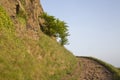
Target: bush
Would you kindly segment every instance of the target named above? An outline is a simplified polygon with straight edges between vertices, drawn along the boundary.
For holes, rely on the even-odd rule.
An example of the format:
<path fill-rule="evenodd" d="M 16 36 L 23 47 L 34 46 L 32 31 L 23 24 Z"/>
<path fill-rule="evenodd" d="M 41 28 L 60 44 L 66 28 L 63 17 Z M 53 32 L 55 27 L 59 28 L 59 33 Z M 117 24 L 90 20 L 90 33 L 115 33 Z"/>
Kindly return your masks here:
<path fill-rule="evenodd" d="M 41 16 L 42 19 L 44 19 L 44 22 L 42 26 L 41 25 L 41 30 L 46 34 L 51 37 L 55 37 L 58 41 L 59 38 L 59 43 L 62 45 L 64 45 L 68 43 L 67 35 L 68 37 L 69 35 L 67 27 L 68 29 L 68 27 L 65 22 L 58 19 L 53 16 L 48 15 L 47 13 L 43 13 Z"/>

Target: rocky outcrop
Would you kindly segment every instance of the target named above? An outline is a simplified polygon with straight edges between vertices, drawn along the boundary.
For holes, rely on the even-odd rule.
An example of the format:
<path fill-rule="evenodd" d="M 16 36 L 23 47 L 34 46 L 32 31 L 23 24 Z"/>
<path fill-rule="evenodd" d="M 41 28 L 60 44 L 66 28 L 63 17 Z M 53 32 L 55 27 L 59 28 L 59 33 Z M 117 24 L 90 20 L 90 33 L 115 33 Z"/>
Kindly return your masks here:
<path fill-rule="evenodd" d="M 40 29 L 40 25 L 42 24 L 42 21 L 40 17 L 38 17 L 42 14 L 43 10 L 43 9 L 40 3 L 40 0 L 0 0 L 0 5 L 2 5 L 5 9 L 6 11 L 12 19 L 16 27 L 16 31 L 18 36 L 22 36 L 24 35 L 25 37 L 29 37 L 29 38 L 37 40 L 39 38 L 38 35 L 39 37 L 38 33 Z"/>

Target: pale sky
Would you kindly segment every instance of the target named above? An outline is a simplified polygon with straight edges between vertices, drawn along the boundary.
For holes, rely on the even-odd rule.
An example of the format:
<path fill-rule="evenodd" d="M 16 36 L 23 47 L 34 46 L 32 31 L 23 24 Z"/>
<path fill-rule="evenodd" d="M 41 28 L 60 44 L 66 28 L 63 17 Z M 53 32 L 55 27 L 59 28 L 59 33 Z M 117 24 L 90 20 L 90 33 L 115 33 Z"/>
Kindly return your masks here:
<path fill-rule="evenodd" d="M 66 45 L 66 48 L 71 51 L 74 55 L 81 56 L 90 56 L 98 58 L 107 62 L 117 67 L 120 67 L 120 0 L 41 0 L 41 3 L 43 7 L 44 11 L 51 15 L 55 16 L 57 18 L 66 22 L 69 27 L 69 30 L 70 36 L 68 37 L 70 45 Z"/>

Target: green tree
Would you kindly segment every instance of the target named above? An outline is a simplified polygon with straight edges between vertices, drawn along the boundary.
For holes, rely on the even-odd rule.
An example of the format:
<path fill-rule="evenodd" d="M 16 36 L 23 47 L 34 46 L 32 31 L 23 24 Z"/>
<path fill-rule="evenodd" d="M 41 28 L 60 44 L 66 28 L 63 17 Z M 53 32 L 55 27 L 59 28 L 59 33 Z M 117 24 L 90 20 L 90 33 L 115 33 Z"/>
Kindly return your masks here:
<path fill-rule="evenodd" d="M 46 34 L 51 37 L 56 37 L 57 40 L 59 38 L 60 39 L 59 42 L 61 45 L 66 45 L 68 42 L 67 36 L 69 36 L 68 29 L 68 27 L 66 23 L 65 22 L 58 19 L 53 16 L 48 15 L 47 13 L 43 13 L 41 16 L 42 19 L 44 19 L 44 23 L 42 27 L 41 28 L 42 31 Z"/>
<path fill-rule="evenodd" d="M 68 37 L 69 35 L 68 30 L 67 26 L 68 27 L 65 22 L 58 19 L 56 19 L 57 31 L 57 37 L 61 39 L 59 41 L 61 45 L 64 45 L 68 43 L 67 35 Z"/>

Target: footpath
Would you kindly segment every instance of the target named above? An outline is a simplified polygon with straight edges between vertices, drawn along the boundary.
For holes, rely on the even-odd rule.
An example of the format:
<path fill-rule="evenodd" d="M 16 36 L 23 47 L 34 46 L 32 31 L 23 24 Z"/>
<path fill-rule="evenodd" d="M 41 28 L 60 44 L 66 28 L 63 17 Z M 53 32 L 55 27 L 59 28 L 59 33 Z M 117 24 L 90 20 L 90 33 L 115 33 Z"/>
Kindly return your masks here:
<path fill-rule="evenodd" d="M 94 60 L 91 59 L 86 57 L 77 57 L 78 61 L 77 65 L 74 71 L 70 74 L 69 74 L 63 78 L 61 79 L 64 80 L 113 80 L 112 73 L 109 71 L 103 66 Z"/>

